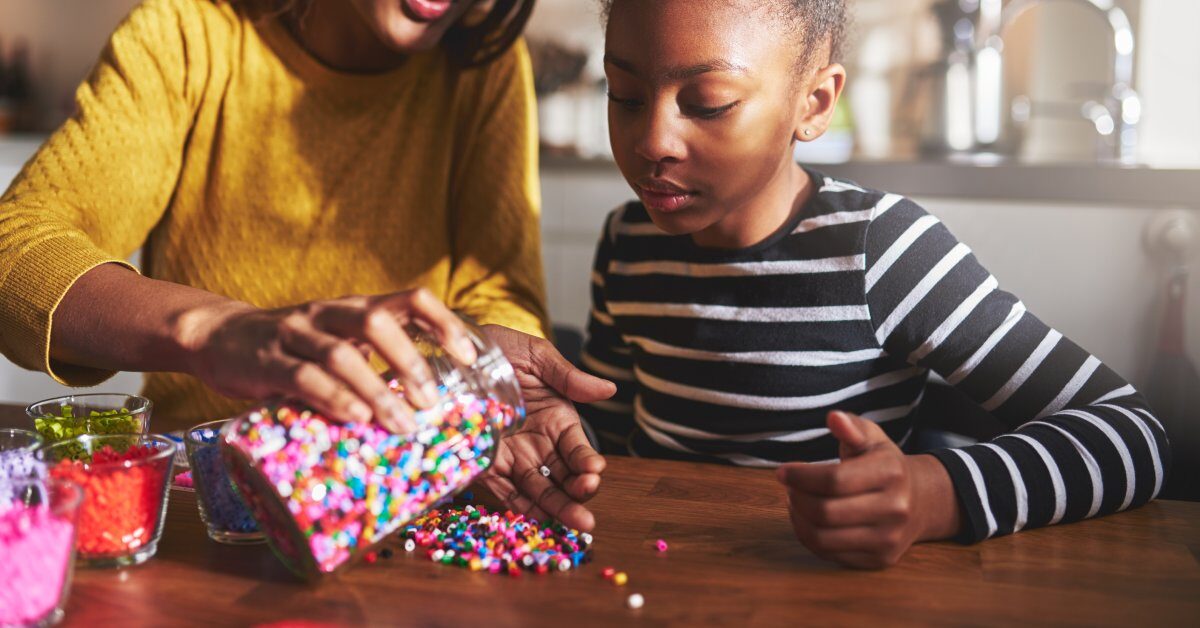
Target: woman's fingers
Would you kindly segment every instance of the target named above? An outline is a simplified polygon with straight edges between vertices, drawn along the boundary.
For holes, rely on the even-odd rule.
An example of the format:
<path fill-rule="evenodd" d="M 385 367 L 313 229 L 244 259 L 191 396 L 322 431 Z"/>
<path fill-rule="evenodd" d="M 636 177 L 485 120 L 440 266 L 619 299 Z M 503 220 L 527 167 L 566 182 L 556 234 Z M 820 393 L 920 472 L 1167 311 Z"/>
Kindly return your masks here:
<path fill-rule="evenodd" d="M 461 319 L 450 310 L 427 289 L 422 288 L 413 291 L 380 297 L 375 300 L 371 307 L 393 311 L 407 321 L 411 321 L 435 336 L 439 342 L 451 355 L 464 364 L 472 364 L 478 356 L 475 345 L 468 336 L 466 328 Z"/>
<path fill-rule="evenodd" d="M 393 432 L 408 433 L 416 429 L 411 409 L 389 390 L 382 378 L 377 374 L 354 342 L 317 330 L 307 318 L 294 313 L 285 318 L 282 325 L 280 342 L 283 348 L 295 356 L 311 361 L 339 380 L 347 388 L 372 407 L 376 421 Z"/>
<path fill-rule="evenodd" d="M 412 405 L 419 408 L 428 408 L 436 402 L 438 393 L 430 366 L 403 329 L 401 322 L 396 313 L 385 307 L 367 308 L 365 299 L 347 299 L 328 304 L 315 314 L 314 323 L 319 327 L 338 336 L 360 338 L 370 343 L 383 359 L 391 366 L 404 389 L 404 393 Z"/>
<path fill-rule="evenodd" d="M 300 397 L 321 413 L 342 421 L 369 422 L 373 415 L 371 407 L 330 374 L 313 362 L 281 354 L 275 359 L 269 374 L 275 381 L 272 387 L 286 395 Z"/>

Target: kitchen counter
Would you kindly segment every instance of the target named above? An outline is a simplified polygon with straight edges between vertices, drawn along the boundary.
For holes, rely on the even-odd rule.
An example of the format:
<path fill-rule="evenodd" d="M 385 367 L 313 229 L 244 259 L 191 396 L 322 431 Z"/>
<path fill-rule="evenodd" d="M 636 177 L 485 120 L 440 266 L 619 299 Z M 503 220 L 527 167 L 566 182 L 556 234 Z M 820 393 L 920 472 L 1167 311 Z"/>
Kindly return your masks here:
<path fill-rule="evenodd" d="M 1093 164 L 1011 164 L 983 165 L 945 161 L 877 161 L 862 160 L 831 164 L 813 164 L 813 168 L 832 176 L 862 182 L 868 186 L 911 196 L 1083 203 L 1098 203 L 1106 205 L 1135 205 L 1139 207 L 1200 207 L 1200 170 L 1102 166 Z M 574 171 L 611 172 L 617 176 L 615 164 L 607 159 L 578 159 L 542 156 L 542 172 Z"/>

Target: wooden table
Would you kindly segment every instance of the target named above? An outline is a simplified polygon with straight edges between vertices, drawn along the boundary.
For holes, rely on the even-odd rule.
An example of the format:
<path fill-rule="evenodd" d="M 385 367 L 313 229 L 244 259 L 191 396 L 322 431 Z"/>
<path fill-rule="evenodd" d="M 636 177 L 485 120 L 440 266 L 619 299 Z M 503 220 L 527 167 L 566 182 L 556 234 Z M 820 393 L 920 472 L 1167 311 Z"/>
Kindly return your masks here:
<path fill-rule="evenodd" d="M 612 457 L 600 493 L 590 504 L 597 517 L 595 562 L 576 571 L 515 579 L 438 565 L 398 548 L 395 557 L 353 567 L 340 577 L 312 588 L 294 580 L 265 546 L 223 546 L 208 540 L 196 512 L 194 494 L 172 491 L 165 532 L 156 557 L 144 565 L 119 571 L 76 569 L 65 625 L 243 625 L 291 620 L 352 625 L 623 625 L 627 623 L 689 625 L 971 624 L 1200 625 L 1200 503 L 1157 501 L 1137 510 L 1077 524 L 1029 531 L 967 547 L 949 543 L 920 544 L 897 566 L 879 573 L 847 570 L 814 558 L 792 537 L 782 492 L 768 471 Z M 601 568 L 610 564 L 629 573 L 629 585 L 618 588 L 599 577 Z M 0 407 L 0 425 L 21 423 L 20 409 Z M 646 607 L 635 612 L 624 607 L 627 594 L 643 593 Z M 670 542 L 669 552 L 659 554 L 653 547 L 659 537 Z"/>

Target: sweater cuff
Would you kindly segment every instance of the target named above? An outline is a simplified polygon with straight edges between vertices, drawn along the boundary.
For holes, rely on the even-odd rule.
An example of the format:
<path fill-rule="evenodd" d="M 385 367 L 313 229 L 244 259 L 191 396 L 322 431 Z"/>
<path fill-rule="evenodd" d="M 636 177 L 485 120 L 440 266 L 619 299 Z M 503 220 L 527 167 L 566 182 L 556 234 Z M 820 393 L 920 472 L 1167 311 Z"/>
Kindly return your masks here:
<path fill-rule="evenodd" d="M 975 481 L 960 455 L 949 449 L 940 449 L 928 452 L 933 456 L 945 467 L 952 482 L 962 525 L 959 531 L 951 540 L 963 544 L 974 544 L 987 538 L 989 533 L 981 497 L 978 492 Z"/>
<path fill-rule="evenodd" d="M 541 318 L 532 313 L 514 306 L 515 307 L 493 308 L 474 317 L 479 325 L 495 324 L 510 328 L 543 339 L 548 338 L 548 331 L 547 326 Z"/>
<path fill-rule="evenodd" d="M 124 261 L 110 257 L 85 238 L 65 235 L 40 241 L 19 255 L 0 287 L 0 327 L 8 355 L 15 364 L 27 369 L 44 371 L 60 384 L 79 387 L 96 385 L 114 375 L 113 371 L 53 362 L 50 357 L 50 336 L 54 312 L 67 292 L 82 275 L 101 264 L 116 263 L 137 272 L 136 268 Z"/>

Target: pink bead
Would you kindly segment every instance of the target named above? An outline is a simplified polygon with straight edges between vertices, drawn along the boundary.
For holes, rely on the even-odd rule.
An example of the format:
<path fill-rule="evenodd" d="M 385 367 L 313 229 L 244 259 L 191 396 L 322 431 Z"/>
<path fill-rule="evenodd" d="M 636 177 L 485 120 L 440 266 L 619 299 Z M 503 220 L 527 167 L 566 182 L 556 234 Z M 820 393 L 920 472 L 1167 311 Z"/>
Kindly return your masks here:
<path fill-rule="evenodd" d="M 657 551 L 662 552 L 666 552 L 668 549 L 668 545 L 666 541 L 662 539 L 658 539 L 656 542 L 656 547 Z"/>

